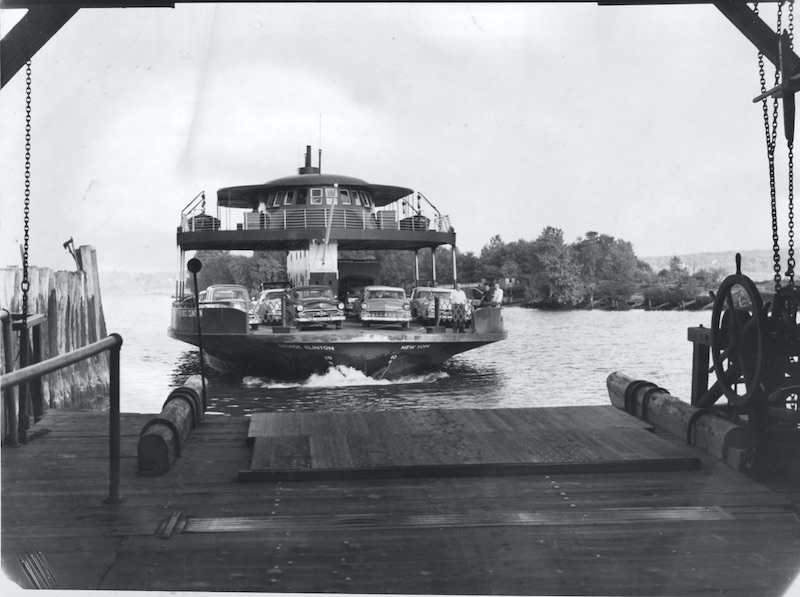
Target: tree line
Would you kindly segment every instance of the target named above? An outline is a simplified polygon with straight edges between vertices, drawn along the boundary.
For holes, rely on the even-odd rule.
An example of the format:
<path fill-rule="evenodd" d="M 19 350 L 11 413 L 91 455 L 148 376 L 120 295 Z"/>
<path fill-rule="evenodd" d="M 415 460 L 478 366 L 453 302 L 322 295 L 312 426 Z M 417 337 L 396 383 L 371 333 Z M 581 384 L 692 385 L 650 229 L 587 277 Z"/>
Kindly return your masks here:
<path fill-rule="evenodd" d="M 670 260 L 669 267 L 657 272 L 637 257 L 630 242 L 593 231 L 588 232 L 571 243 L 565 242 L 562 230 L 547 225 L 535 240 L 519 240 L 507 243 L 497 234 L 478 253 L 456 251 L 456 266 L 460 283 L 501 281 L 504 286 L 513 286 L 513 296 L 533 306 L 557 308 L 577 308 L 591 306 L 622 308 L 637 299 L 653 306 L 700 299 L 718 287 L 726 272 L 722 269 L 690 272 L 677 256 Z M 284 252 L 255 252 L 250 256 L 221 251 L 198 251 L 197 256 L 204 265 L 197 279 L 201 289 L 211 284 L 231 283 L 243 285 L 256 293 L 263 282 L 286 280 Z M 410 289 L 414 281 L 414 253 L 409 251 L 339 251 L 339 258 L 376 258 L 381 264 L 381 283 Z M 450 284 L 453 279 L 452 248 L 440 247 L 435 250 L 437 284 Z M 428 251 L 422 250 L 419 256 L 419 274 L 422 285 L 434 282 L 432 260 Z"/>

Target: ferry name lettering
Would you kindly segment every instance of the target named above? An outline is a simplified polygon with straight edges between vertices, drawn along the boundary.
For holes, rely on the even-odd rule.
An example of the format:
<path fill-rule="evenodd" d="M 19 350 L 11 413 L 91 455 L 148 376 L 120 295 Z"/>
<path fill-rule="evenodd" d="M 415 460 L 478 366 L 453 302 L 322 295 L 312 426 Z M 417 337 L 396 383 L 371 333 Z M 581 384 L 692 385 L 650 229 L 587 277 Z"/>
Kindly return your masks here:
<path fill-rule="evenodd" d="M 422 349 L 426 349 L 430 348 L 431 344 L 424 344 L 422 345 L 402 345 L 400 349 L 403 350 L 411 350 Z"/>
<path fill-rule="evenodd" d="M 284 349 L 290 349 L 301 350 L 302 348 L 301 346 L 288 344 L 278 344 L 279 348 Z"/>
<path fill-rule="evenodd" d="M 308 345 L 304 346 L 304 350 L 317 351 L 335 351 L 335 347 L 331 345 Z"/>

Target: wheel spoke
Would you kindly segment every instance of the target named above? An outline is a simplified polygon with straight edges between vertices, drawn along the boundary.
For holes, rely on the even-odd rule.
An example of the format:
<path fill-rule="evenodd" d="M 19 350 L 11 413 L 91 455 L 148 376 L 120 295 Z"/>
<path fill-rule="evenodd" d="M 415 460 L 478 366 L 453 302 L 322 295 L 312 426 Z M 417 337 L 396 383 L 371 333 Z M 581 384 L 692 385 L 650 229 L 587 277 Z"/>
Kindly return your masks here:
<path fill-rule="evenodd" d="M 725 301 L 728 305 L 728 309 L 736 311 L 735 310 L 735 306 L 733 300 L 733 295 L 732 290 L 733 289 L 729 288 L 725 296 Z"/>
<path fill-rule="evenodd" d="M 726 370 L 722 372 L 722 377 L 725 384 L 730 385 L 738 382 L 741 376 L 741 370 L 740 366 L 736 363 L 732 363 L 730 367 Z"/>

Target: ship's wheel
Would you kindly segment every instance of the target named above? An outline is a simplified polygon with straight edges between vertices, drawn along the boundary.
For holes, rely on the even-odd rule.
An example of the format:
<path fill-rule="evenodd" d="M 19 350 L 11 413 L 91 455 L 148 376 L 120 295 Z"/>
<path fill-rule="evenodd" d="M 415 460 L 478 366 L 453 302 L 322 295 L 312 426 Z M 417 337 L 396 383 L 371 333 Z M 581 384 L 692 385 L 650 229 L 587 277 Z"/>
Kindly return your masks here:
<path fill-rule="evenodd" d="M 717 378 L 724 394 L 733 405 L 745 405 L 759 391 L 764 359 L 765 327 L 765 316 L 761 296 L 752 280 L 741 273 L 741 257 L 737 253 L 737 273 L 729 276 L 723 281 L 716 295 L 711 321 L 712 358 Z"/>

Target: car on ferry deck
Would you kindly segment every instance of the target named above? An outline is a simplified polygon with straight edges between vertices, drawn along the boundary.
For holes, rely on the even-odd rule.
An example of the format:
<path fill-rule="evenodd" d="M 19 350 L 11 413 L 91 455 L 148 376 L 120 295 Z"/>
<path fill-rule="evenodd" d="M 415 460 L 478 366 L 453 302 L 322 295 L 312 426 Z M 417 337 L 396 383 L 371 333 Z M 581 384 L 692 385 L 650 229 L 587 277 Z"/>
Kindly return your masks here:
<path fill-rule="evenodd" d="M 286 293 L 285 288 L 270 288 L 262 290 L 253 305 L 253 318 L 256 322 L 270 325 L 279 324 L 282 318 L 282 298 Z"/>
<path fill-rule="evenodd" d="M 218 285 L 211 285 L 204 291 L 199 294 L 200 305 L 204 308 L 215 308 L 232 307 L 246 312 L 250 312 L 250 296 L 248 291 L 244 286 L 229 284 L 222 284 Z"/>
<path fill-rule="evenodd" d="M 296 286 L 286 292 L 286 319 L 287 325 L 302 329 L 306 327 L 322 325 L 326 327 L 330 324 L 335 325 L 336 329 L 340 329 L 345 318 L 344 309 L 344 304 L 335 297 L 329 287 L 320 285 Z"/>
<path fill-rule="evenodd" d="M 438 287 L 417 287 L 412 290 L 411 301 L 410 299 L 412 316 L 424 323 L 429 324 L 434 323 L 435 317 L 435 302 L 438 297 L 439 301 L 440 322 L 448 322 L 452 320 L 451 289 Z"/>
<path fill-rule="evenodd" d="M 411 318 L 410 303 L 403 288 L 386 286 L 366 286 L 363 290 L 354 307 L 358 318 L 364 327 L 368 327 L 373 324 L 398 324 L 403 328 L 408 328 Z"/>

